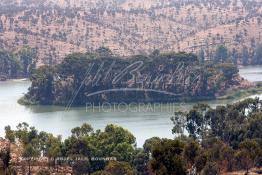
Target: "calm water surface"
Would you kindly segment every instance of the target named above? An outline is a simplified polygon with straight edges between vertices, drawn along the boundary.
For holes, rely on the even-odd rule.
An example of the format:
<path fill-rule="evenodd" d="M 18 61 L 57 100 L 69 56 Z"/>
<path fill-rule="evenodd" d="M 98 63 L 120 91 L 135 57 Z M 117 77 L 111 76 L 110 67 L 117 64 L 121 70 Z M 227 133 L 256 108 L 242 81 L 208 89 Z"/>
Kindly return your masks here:
<path fill-rule="evenodd" d="M 35 127 L 39 130 L 43 130 L 58 135 L 63 135 L 63 139 L 70 134 L 70 130 L 74 127 L 79 126 L 83 123 L 86 122 L 90 124 L 96 129 L 103 129 L 108 124 L 117 124 L 122 126 L 132 132 L 137 139 L 138 146 L 142 146 L 145 140 L 154 136 L 170 138 L 174 137 L 171 132 L 172 126 L 171 118 L 174 110 L 178 110 L 178 108 L 187 109 L 193 106 L 195 103 L 165 105 L 160 107 L 159 106 L 154 110 L 148 106 L 141 108 L 139 112 L 134 112 L 140 109 L 135 107 L 128 111 L 125 110 L 119 111 L 112 110 L 108 111 L 99 111 L 99 109 L 91 110 L 84 107 L 78 108 L 72 108 L 67 112 L 64 107 L 50 106 L 39 106 L 27 107 L 19 105 L 16 101 L 24 95 L 22 94 L 27 92 L 27 88 L 30 86 L 30 82 L 26 81 L 9 81 L 5 82 L 0 82 L 0 136 L 4 136 L 4 128 L 7 124 L 14 128 L 19 122 L 26 122 Z M 242 76 L 251 81 L 262 81 L 262 66 L 258 66 L 254 67 L 246 67 L 239 69 Z M 210 105 L 213 106 L 230 103 L 235 101 L 229 100 L 220 101 L 216 100 L 206 102 Z M 256 95 L 262 97 L 261 93 Z"/>
<path fill-rule="evenodd" d="M 260 82 L 261 81 L 262 83 L 262 66 L 246 66 L 248 67 L 240 68 L 240 72 L 241 76 L 250 81 L 256 82 Z"/>

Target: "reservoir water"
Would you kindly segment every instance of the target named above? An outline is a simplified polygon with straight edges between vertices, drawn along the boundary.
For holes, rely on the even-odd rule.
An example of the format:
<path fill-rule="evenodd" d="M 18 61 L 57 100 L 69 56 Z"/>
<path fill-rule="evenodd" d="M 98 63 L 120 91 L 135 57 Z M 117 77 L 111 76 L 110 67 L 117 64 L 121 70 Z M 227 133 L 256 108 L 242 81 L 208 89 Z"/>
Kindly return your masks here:
<path fill-rule="evenodd" d="M 10 125 L 13 129 L 19 122 L 26 122 L 32 126 L 34 126 L 39 130 L 43 130 L 47 132 L 50 132 L 56 135 L 62 135 L 64 139 L 69 135 L 73 127 L 79 126 L 85 122 L 91 124 L 96 129 L 103 129 L 108 124 L 117 124 L 127 129 L 134 134 L 137 139 L 137 144 L 140 148 L 145 140 L 154 136 L 169 138 L 173 138 L 174 136 L 171 131 L 172 127 L 172 123 L 170 119 L 172 116 L 174 111 L 180 109 L 184 110 L 189 108 L 196 103 L 178 103 L 167 105 L 161 105 L 159 104 L 155 106 L 132 106 L 131 109 L 124 108 L 119 110 L 113 107 L 103 110 L 100 108 L 92 109 L 84 107 L 72 108 L 66 111 L 64 107 L 54 106 L 34 106 L 26 107 L 18 104 L 17 101 L 27 90 L 30 85 L 30 81 L 21 81 L 11 80 L 13 81 L 0 82 L 0 136 L 4 137 L 4 127 Z M 252 66 L 240 68 L 240 75 L 251 81 L 262 81 L 262 66 Z M 241 99 L 235 100 L 214 100 L 205 102 L 212 106 L 227 104 Z M 262 94 L 254 94 L 254 96 L 258 96 L 262 98 Z"/>

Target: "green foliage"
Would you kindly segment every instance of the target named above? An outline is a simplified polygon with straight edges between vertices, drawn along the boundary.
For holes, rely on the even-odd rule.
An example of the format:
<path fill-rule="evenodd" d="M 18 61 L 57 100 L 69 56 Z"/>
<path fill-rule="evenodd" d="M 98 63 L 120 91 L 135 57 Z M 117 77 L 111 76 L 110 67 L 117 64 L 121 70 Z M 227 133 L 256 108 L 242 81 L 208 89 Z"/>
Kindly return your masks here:
<path fill-rule="evenodd" d="M 172 122 L 173 122 L 174 126 L 172 130 L 173 135 L 174 133 L 176 134 L 183 135 L 185 130 L 186 117 L 186 113 L 181 111 L 177 112 L 176 111 L 174 117 L 171 118 Z"/>
<path fill-rule="evenodd" d="M 29 94 L 25 97 L 30 96 L 31 100 L 37 103 L 48 104 L 52 103 L 54 97 L 53 92 L 53 86 L 54 76 L 53 72 L 54 72 L 53 68 L 48 66 L 43 66 L 38 69 L 34 71 L 30 77 L 31 83 L 32 81 L 32 86 L 29 91 Z"/>
<path fill-rule="evenodd" d="M 95 172 L 96 173 L 92 173 L 92 175 L 135 175 L 134 171 L 130 164 L 126 162 L 110 161 L 107 166 L 106 166 L 104 170 Z"/>
<path fill-rule="evenodd" d="M 88 136 L 92 131 L 93 133 L 93 127 L 92 129 L 91 125 L 84 123 L 86 124 L 84 124 L 80 127 L 73 128 L 71 131 L 72 135 L 75 137 L 81 137 Z"/>
<path fill-rule="evenodd" d="M 101 47 L 97 49 L 96 52 L 99 56 L 106 56 L 104 57 L 108 56 L 112 56 L 113 54 L 111 50 L 109 48 L 105 47 Z"/>
<path fill-rule="evenodd" d="M 205 53 L 203 49 L 201 49 L 198 55 L 199 59 L 199 62 L 203 64 L 205 61 Z"/>
<path fill-rule="evenodd" d="M 247 135 L 246 133 L 247 138 L 260 138 L 261 140 L 262 136 L 262 113 L 260 112 L 258 113 L 252 114 L 252 115 L 249 120 L 249 124 L 247 128 Z"/>
<path fill-rule="evenodd" d="M 241 167 L 246 169 L 246 173 L 248 174 L 250 168 L 251 168 L 257 163 L 258 159 L 258 158 L 262 156 L 262 151 L 259 145 L 256 141 L 252 140 L 245 140 L 239 144 L 239 149 L 237 153 L 236 154 L 236 158 Z"/>
<path fill-rule="evenodd" d="M 29 77 L 29 73 L 35 68 L 36 58 L 36 50 L 29 47 L 25 47 L 20 50 L 19 49 L 18 56 L 20 61 L 22 65 L 23 73 L 25 77 Z"/>
<path fill-rule="evenodd" d="M 40 155 L 40 151 L 34 146 L 36 145 L 31 144 L 27 144 L 25 147 L 23 154 L 23 157 L 28 158 L 28 160 L 38 157 Z"/>
<path fill-rule="evenodd" d="M 228 58 L 228 52 L 227 48 L 223 45 L 219 45 L 221 46 L 218 46 L 215 53 L 214 60 L 216 63 L 225 62 Z"/>
<path fill-rule="evenodd" d="M 262 44 L 260 44 L 256 47 L 255 51 L 254 58 L 253 56 L 252 64 L 260 64 L 258 65 L 262 64 Z"/>
<path fill-rule="evenodd" d="M 111 161 L 110 161 L 107 166 L 106 166 L 104 171 L 112 175 L 124 175 L 122 174 L 129 175 L 134 175 L 134 172 L 131 166 L 129 166 L 131 165 L 125 162 Z"/>
<path fill-rule="evenodd" d="M 51 175 L 51 173 L 47 170 L 41 169 L 43 170 L 41 170 L 36 174 L 39 175 Z"/>
<path fill-rule="evenodd" d="M 231 105 L 223 106 L 218 106 L 214 109 L 204 105 L 197 105 L 187 112 L 177 112 L 181 115 L 186 118 L 184 125 L 190 137 L 197 139 L 201 143 L 201 147 L 195 142 L 188 142 L 184 149 L 184 155 L 190 166 L 194 165 L 200 174 L 219 174 L 218 170 L 221 166 L 228 171 L 231 171 L 235 169 L 244 169 L 248 172 L 249 169 L 261 163 L 261 141 L 262 137 L 261 132 L 261 119 L 262 101 L 257 98 L 254 99 L 247 99 Z M 175 125 L 174 128 L 177 128 L 177 119 L 180 117 L 173 117 L 173 121 Z M 176 133 L 177 129 L 173 129 L 173 132 Z"/>
<path fill-rule="evenodd" d="M 242 64 L 244 65 L 248 65 L 249 63 L 249 56 L 250 58 L 248 48 L 244 46 L 242 49 Z"/>
<path fill-rule="evenodd" d="M 182 131 L 184 134 L 185 129 L 186 129 L 191 137 L 196 138 L 203 137 L 207 128 L 208 123 L 207 122 L 206 116 L 204 115 L 210 107 L 206 105 L 202 104 L 197 104 L 199 105 L 194 106 L 192 110 L 191 109 L 188 113 L 182 112 L 180 111 L 175 113 L 175 116 L 170 119 L 174 122 L 174 126 L 173 131 L 172 129 L 173 134 L 181 134 Z"/>
<path fill-rule="evenodd" d="M 108 125 L 103 132 L 98 129 L 95 133 L 91 126 L 87 124 L 81 125 L 83 126 L 72 129 L 72 136 L 65 140 L 63 151 L 65 155 L 70 156 L 83 156 L 91 158 L 94 157 L 115 157 L 119 161 L 123 161 L 131 163 L 134 158 L 135 150 L 135 138 L 130 132 L 126 130 L 121 127 L 114 125 Z M 98 170 L 102 170 L 106 165 L 104 160 L 96 160 L 94 161 L 90 160 L 90 165 L 87 172 L 93 172 Z"/>
<path fill-rule="evenodd" d="M 13 130 L 12 131 L 10 126 L 6 126 L 5 129 L 5 138 L 9 140 L 11 142 L 15 142 L 15 133 Z"/>
<path fill-rule="evenodd" d="M 25 146 L 23 151 L 23 155 L 22 155 L 28 163 L 28 169 L 29 173 L 28 174 L 30 175 L 31 173 L 31 164 L 33 160 L 34 159 L 38 157 L 39 157 L 40 153 L 40 151 L 37 146 L 36 144 L 38 143 L 35 142 L 31 144 L 32 143 L 30 143 L 26 145 Z"/>
<path fill-rule="evenodd" d="M 84 161 L 79 161 L 75 162 L 72 166 L 73 170 L 73 173 L 79 175 L 84 175 L 88 173 L 89 174 L 91 168 L 90 167 L 90 163 L 87 161 L 82 160 Z"/>
<path fill-rule="evenodd" d="M 205 166 L 208 161 L 208 157 L 204 151 L 203 151 L 196 157 L 195 161 L 195 165 L 197 172 L 201 172 L 201 171 Z"/>
<path fill-rule="evenodd" d="M 238 60 L 239 54 L 238 52 L 234 47 L 231 54 L 232 63 L 233 61 L 234 65 L 237 65 L 238 64 Z"/>
<path fill-rule="evenodd" d="M 215 164 L 217 163 L 208 163 L 204 168 L 201 173 L 201 175 L 220 175 L 220 173 L 217 165 Z"/>
<path fill-rule="evenodd" d="M 8 145 L 8 147 L 1 150 L 0 151 L 0 158 L 2 161 L 3 171 L 4 169 L 5 174 L 7 174 L 7 172 L 10 166 L 11 160 L 11 154 L 10 145 Z"/>
<path fill-rule="evenodd" d="M 223 75 L 226 79 L 227 80 L 232 80 L 237 74 L 238 76 L 239 71 L 237 67 L 231 64 L 225 63 L 223 64 L 221 64 L 218 66 L 221 71 L 222 71 Z"/>
<path fill-rule="evenodd" d="M 0 76 L 5 76 L 7 78 L 17 78 L 20 72 L 21 68 L 21 66 L 18 58 L 12 53 L 2 50 L 0 52 Z"/>
<path fill-rule="evenodd" d="M 78 53 L 71 54 L 65 57 L 61 63 L 53 67 L 45 66 L 40 67 L 36 70 L 31 71 L 30 79 L 32 84 L 28 92 L 20 102 L 26 104 L 28 103 L 45 105 L 50 104 L 54 104 L 72 106 L 78 106 L 85 105 L 90 102 L 96 104 L 104 102 L 115 103 L 125 102 L 130 103 L 135 101 L 144 102 L 158 101 L 163 102 L 177 101 L 183 98 L 195 99 L 202 98 L 215 98 L 216 95 L 225 92 L 230 86 L 235 85 L 233 78 L 238 74 L 238 70 L 236 66 L 229 64 L 225 64 L 217 65 L 213 63 L 204 63 L 198 60 L 197 56 L 193 54 L 184 52 L 174 53 L 156 53 L 149 55 L 136 55 L 128 58 L 124 58 L 113 56 L 106 48 L 102 48 L 94 53 L 88 53 L 84 54 Z M 176 96 L 166 95 L 160 94 L 162 93 L 133 91 L 129 92 L 112 92 L 93 94 L 93 93 L 106 90 L 118 88 L 128 88 L 151 89 L 180 94 Z M 131 66 L 135 62 L 141 64 L 142 67 L 137 70 Z"/>
<path fill-rule="evenodd" d="M 135 168 L 136 174 L 139 175 L 147 175 L 149 172 L 148 166 L 149 158 L 150 157 L 149 154 L 148 154 L 142 149 L 138 149 L 137 152 L 134 157 L 133 164 Z"/>
<path fill-rule="evenodd" d="M 34 158 L 40 157 L 40 152 L 51 160 L 55 160 L 59 157 L 70 157 L 72 161 L 67 162 L 72 168 L 74 174 L 113 175 L 132 174 L 143 175 L 148 175 L 153 173 L 159 175 L 181 175 L 196 172 L 201 175 L 218 174 L 225 171 L 232 171 L 244 169 L 248 173 L 251 168 L 262 165 L 262 138 L 261 131 L 262 101 L 257 98 L 253 99 L 247 99 L 230 105 L 211 108 L 207 105 L 203 104 L 199 104 L 195 106 L 188 112 L 178 112 L 179 116 L 185 118 L 184 123 L 179 123 L 177 127 L 182 127 L 187 130 L 188 136 L 184 133 L 175 139 L 163 139 L 156 137 L 151 138 L 145 141 L 143 148 L 137 148 L 135 138 L 129 131 L 119 126 L 113 125 L 107 125 L 104 130 L 94 130 L 88 123 L 72 129 L 72 135 L 63 141 L 60 136 L 56 137 L 51 134 L 43 132 L 38 132 L 34 127 L 30 127 L 27 123 L 22 123 L 17 126 L 16 130 L 12 130 L 8 125 L 6 128 L 6 138 L 13 142 L 17 140 L 23 145 L 23 157 L 26 158 L 30 172 Z M 0 157 L 3 162 L 9 162 L 10 156 L 9 152 L 1 152 Z M 181 133 L 180 129 L 173 129 L 174 135 L 177 132 Z M 176 125 L 178 117 L 174 117 L 173 120 Z M 83 160 L 72 160 L 79 157 L 84 158 Z M 54 163 L 54 167 L 59 166 Z"/>
<path fill-rule="evenodd" d="M 196 143 L 198 142 L 191 140 L 193 141 L 191 141 L 185 145 L 184 150 L 184 157 L 189 163 L 189 164 L 193 165 L 195 162 L 197 157 L 199 156 L 200 152 L 200 148 L 199 143 Z"/>
<path fill-rule="evenodd" d="M 18 51 L 18 53 L 15 53 L 3 50 L 0 51 L 0 78 L 3 77 L 8 78 L 12 78 L 29 77 L 30 72 L 35 68 L 36 58 L 36 50 L 28 47 L 25 47 Z"/>
<path fill-rule="evenodd" d="M 152 160 L 150 160 L 150 166 L 153 172 L 157 173 L 156 174 L 160 175 L 171 174 L 169 175 L 176 174 L 185 175 L 186 173 L 186 168 L 184 163 L 184 159 L 182 155 L 183 151 L 184 145 L 181 141 L 177 140 L 174 140 L 162 139 L 159 145 L 153 147 L 152 156 Z"/>
<path fill-rule="evenodd" d="M 184 125 L 190 137 L 197 138 L 204 138 L 209 135 L 217 137 L 224 141 L 225 143 L 229 143 L 231 146 L 235 147 L 242 141 L 246 138 L 250 138 L 253 139 L 257 138 L 261 138 L 261 134 L 258 133 L 256 128 L 259 128 L 260 124 L 260 118 L 261 114 L 260 111 L 262 101 L 258 99 L 246 99 L 246 100 L 236 103 L 232 105 L 224 106 L 217 106 L 216 109 L 212 109 L 207 106 L 201 109 L 198 105 L 188 112 L 183 114 L 186 119 Z M 176 127 L 176 123 L 177 118 L 173 116 L 174 128 Z M 173 132 L 177 130 L 173 129 Z"/>
<path fill-rule="evenodd" d="M 152 153 L 154 147 L 160 144 L 161 140 L 159 137 L 152 137 L 154 138 L 147 139 L 144 144 L 143 147 L 144 151 L 149 154 L 150 153 Z"/>

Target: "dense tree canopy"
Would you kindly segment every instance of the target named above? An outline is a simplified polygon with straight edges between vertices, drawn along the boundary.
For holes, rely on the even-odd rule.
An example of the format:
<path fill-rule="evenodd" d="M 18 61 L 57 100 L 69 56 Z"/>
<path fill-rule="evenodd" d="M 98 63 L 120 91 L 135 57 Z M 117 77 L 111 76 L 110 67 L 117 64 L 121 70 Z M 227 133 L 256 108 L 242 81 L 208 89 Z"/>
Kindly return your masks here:
<path fill-rule="evenodd" d="M 165 102 L 173 102 L 178 101 L 182 98 L 195 99 L 206 99 L 214 98 L 219 94 L 223 94 L 227 89 L 240 83 L 236 78 L 239 76 L 237 67 L 230 63 L 221 63 L 205 62 L 199 61 L 196 55 L 182 52 L 178 53 L 172 53 L 144 55 L 138 55 L 127 58 L 122 58 L 114 56 L 106 48 L 101 48 L 101 50 L 94 53 L 89 53 L 83 54 L 77 53 L 69 55 L 58 66 L 43 66 L 32 72 L 30 78 L 32 85 L 24 99 L 23 103 L 44 104 L 56 104 L 68 106 L 74 105 L 78 107 L 87 103 L 92 103 L 96 104 L 105 102 L 114 103 L 125 102 L 129 103 L 134 102 L 150 102 L 154 101 Z M 113 89 L 126 89 L 124 88 L 134 89 L 131 91 L 109 91 Z"/>
<path fill-rule="evenodd" d="M 23 48 L 17 52 L 10 52 L 5 50 L 1 50 L 0 53 L 0 80 L 1 78 L 1 77 L 6 79 L 10 78 L 14 78 L 29 77 L 30 72 L 35 68 L 36 58 L 36 50 L 28 47 L 24 47 L 26 48 Z"/>
<path fill-rule="evenodd" d="M 219 106 L 212 108 L 204 104 L 195 105 L 190 111 L 178 112 L 174 114 L 178 116 L 173 118 L 174 126 L 173 133 L 178 134 L 175 139 L 163 139 L 156 137 L 151 138 L 145 141 L 143 148 L 137 148 L 135 138 L 130 132 L 120 126 L 112 125 L 107 125 L 104 130 L 94 130 L 88 123 L 72 129 L 72 134 L 63 141 L 60 136 L 54 136 L 45 132 L 38 132 L 34 127 L 30 127 L 27 123 L 22 123 L 17 126 L 16 130 L 12 130 L 10 126 L 6 126 L 6 138 L 13 143 L 19 141 L 23 147 L 23 156 L 26 160 L 29 172 L 31 171 L 37 157 L 41 154 L 49 158 L 49 164 L 54 168 L 58 167 L 62 164 L 66 164 L 72 167 L 74 174 L 115 175 L 129 174 L 146 175 L 154 174 L 159 175 L 195 174 L 193 173 L 218 175 L 224 172 L 243 170 L 248 174 L 253 167 L 262 167 L 262 137 L 261 132 L 262 124 L 261 120 L 262 112 L 262 101 L 257 98 L 245 100 L 225 106 Z M 10 160 L 8 148 L 6 151 L 0 152 L 0 158 L 5 164 L 6 170 L 10 170 L 13 165 L 9 165 L 7 160 Z M 70 157 L 69 161 L 65 162 L 54 161 L 60 157 Z M 52 170 L 40 170 L 39 173 L 47 173 Z M 178 118 L 184 118 L 184 119 L 177 122 Z M 78 160 L 79 156 L 84 159 Z"/>

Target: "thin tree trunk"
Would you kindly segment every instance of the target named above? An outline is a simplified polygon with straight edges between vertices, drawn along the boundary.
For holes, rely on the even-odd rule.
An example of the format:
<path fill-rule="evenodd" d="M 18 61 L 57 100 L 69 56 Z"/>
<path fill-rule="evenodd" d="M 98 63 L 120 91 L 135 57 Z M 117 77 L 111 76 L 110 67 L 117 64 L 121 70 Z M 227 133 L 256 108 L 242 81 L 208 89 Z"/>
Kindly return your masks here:
<path fill-rule="evenodd" d="M 31 169 L 30 160 L 29 163 L 29 175 L 31 175 Z"/>

